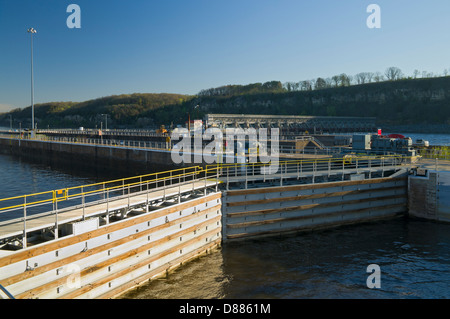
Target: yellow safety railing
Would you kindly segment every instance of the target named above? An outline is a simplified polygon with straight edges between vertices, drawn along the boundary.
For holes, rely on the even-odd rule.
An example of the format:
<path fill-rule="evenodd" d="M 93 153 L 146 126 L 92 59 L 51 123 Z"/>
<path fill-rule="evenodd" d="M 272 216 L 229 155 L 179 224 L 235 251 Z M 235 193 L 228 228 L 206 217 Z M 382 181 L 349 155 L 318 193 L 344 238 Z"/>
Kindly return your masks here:
<path fill-rule="evenodd" d="M 172 180 L 180 180 L 189 177 L 195 179 L 202 175 L 204 177 L 213 176 L 217 177 L 227 169 L 257 168 L 272 165 L 278 165 L 278 167 L 291 167 L 313 165 L 317 168 L 321 164 L 325 164 L 329 165 L 334 164 L 345 165 L 367 161 L 396 160 L 404 159 L 404 157 L 397 155 L 389 155 L 385 156 L 369 156 L 349 158 L 339 158 L 307 159 L 283 161 L 276 160 L 271 163 L 224 163 L 207 165 L 205 169 L 200 166 L 195 166 L 160 172 L 113 180 L 55 190 L 0 199 L 0 212 L 19 208 L 23 208 L 36 205 L 67 201 L 73 198 L 77 198 L 130 188 L 146 184 L 154 184 L 163 183 Z"/>
<path fill-rule="evenodd" d="M 150 184 L 180 179 L 188 177 L 197 178 L 200 174 L 206 172 L 199 166 L 192 166 L 194 167 L 183 168 L 131 177 L 96 183 L 43 192 L 12 197 L 0 199 L 0 212 L 20 208 L 24 208 L 41 204 L 46 204 L 66 201 L 76 197 L 84 197 L 97 194 L 102 194 L 106 191 L 112 191 L 126 188 L 130 188 L 144 184 Z M 3 203 L 10 203 L 14 201 L 19 203 L 2 207 Z"/>
<path fill-rule="evenodd" d="M 37 193 L 18 196 L 11 197 L 2 199 L 0 199 L 0 206 L 3 202 L 21 200 L 21 203 L 19 204 L 14 205 L 6 207 L 0 207 L 0 211 L 2 211 L 16 208 L 45 203 L 52 202 L 54 202 L 56 199 L 55 191 L 53 191 L 55 190 Z M 49 198 L 39 199 L 35 199 L 38 197 L 44 196 L 44 195 Z"/>
<path fill-rule="evenodd" d="M 398 160 L 405 159 L 405 156 L 397 155 L 384 155 L 382 156 L 379 155 L 375 156 L 366 156 L 333 158 L 302 159 L 298 160 L 287 160 L 281 161 L 276 157 L 272 162 L 266 163 L 261 162 L 249 163 L 223 163 L 206 165 L 207 169 L 211 169 L 217 167 L 221 169 L 232 168 L 237 168 L 250 167 L 248 168 L 257 167 L 262 167 L 272 165 L 284 166 L 288 165 L 291 166 L 295 166 L 299 164 L 303 165 L 310 164 L 320 164 L 337 163 L 341 165 L 346 163 L 346 165 L 358 162 L 371 161 L 394 160 Z"/>
<path fill-rule="evenodd" d="M 68 198 L 95 193 L 100 191 L 121 189 L 125 187 L 132 187 L 137 185 L 141 185 L 145 183 L 155 183 L 166 180 L 171 179 L 175 179 L 188 176 L 198 175 L 203 169 L 199 166 L 192 166 L 194 167 L 183 168 L 172 170 L 154 173 L 149 174 L 114 180 L 110 181 L 102 182 L 80 186 L 71 187 L 67 188 L 68 194 Z M 96 189 L 89 191 L 85 191 L 85 188 L 98 187 L 101 186 L 101 189 Z"/>

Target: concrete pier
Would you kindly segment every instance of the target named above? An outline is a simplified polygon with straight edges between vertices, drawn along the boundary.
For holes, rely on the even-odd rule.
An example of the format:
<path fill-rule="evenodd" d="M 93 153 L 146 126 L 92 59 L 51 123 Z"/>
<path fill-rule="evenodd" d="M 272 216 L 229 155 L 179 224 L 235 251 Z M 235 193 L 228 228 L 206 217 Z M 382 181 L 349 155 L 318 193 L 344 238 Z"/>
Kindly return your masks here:
<path fill-rule="evenodd" d="M 415 171 L 415 174 L 409 177 L 408 189 L 409 197 L 408 203 L 410 216 L 415 217 L 439 221 L 450 222 L 450 171 L 441 171 L 431 170 L 423 168 Z"/>

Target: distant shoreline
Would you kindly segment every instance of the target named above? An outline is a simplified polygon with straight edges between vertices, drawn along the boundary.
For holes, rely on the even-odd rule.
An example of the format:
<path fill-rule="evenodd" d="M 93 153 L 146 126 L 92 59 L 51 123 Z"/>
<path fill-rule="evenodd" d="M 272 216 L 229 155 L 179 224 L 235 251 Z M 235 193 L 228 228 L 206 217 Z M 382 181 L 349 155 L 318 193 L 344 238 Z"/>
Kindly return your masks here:
<path fill-rule="evenodd" d="M 431 124 L 425 125 L 380 125 L 380 127 L 384 132 L 388 132 L 392 133 L 396 132 L 409 133 L 415 133 L 438 134 L 450 134 L 450 125 L 438 124 L 435 125 Z"/>
<path fill-rule="evenodd" d="M 442 124 L 424 124 L 402 125 L 386 125 L 378 123 L 378 127 L 382 129 L 383 132 L 396 133 L 415 133 L 436 134 L 450 134 L 450 125 Z M 143 128 L 129 127 L 122 127 L 122 129 L 141 129 Z M 0 126 L 0 130 L 1 129 L 9 130 L 9 126 Z M 17 129 L 15 126 L 13 129 Z M 72 129 L 79 128 L 77 127 Z"/>

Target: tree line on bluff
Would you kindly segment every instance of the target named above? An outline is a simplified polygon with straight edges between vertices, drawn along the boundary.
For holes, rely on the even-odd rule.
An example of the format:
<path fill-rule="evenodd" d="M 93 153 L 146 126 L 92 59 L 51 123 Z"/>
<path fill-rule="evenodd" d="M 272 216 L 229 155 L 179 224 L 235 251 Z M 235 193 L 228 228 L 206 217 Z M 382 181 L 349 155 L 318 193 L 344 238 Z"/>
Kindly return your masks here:
<path fill-rule="evenodd" d="M 354 76 L 342 74 L 327 78 L 320 78 L 295 82 L 287 82 L 273 81 L 243 85 L 228 85 L 202 90 L 196 95 L 134 93 L 103 97 L 83 102 L 52 102 L 35 105 L 35 118 L 39 128 L 87 127 L 92 128 L 99 128 L 108 122 L 108 128 L 154 128 L 164 125 L 184 124 L 188 118 L 201 118 L 208 113 L 303 115 L 328 116 L 374 116 L 382 124 L 412 125 L 417 124 L 433 124 L 450 125 L 450 77 L 445 69 L 444 76 L 417 71 L 411 76 L 405 76 L 399 68 L 391 67 L 383 73 L 361 72 Z M 0 115 L 0 125 L 26 128 L 31 126 L 30 117 L 31 111 L 29 107 L 22 109 L 18 109 Z"/>

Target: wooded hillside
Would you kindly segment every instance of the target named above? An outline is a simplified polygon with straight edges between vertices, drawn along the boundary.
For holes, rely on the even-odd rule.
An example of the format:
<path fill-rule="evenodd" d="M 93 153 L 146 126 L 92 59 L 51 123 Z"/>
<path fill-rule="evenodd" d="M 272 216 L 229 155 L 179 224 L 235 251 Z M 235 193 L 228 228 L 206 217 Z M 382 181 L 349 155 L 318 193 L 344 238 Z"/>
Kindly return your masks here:
<path fill-rule="evenodd" d="M 432 125 L 447 130 L 450 126 L 450 76 L 427 78 L 403 79 L 349 85 L 341 81 L 334 86 L 317 87 L 317 80 L 315 86 L 302 88 L 301 84 L 285 83 L 274 81 L 244 85 L 230 85 L 203 90 L 194 96 L 175 94 L 150 94 L 138 93 L 104 97 L 79 103 L 71 102 L 52 102 L 35 105 L 35 116 L 38 128 L 87 127 L 98 127 L 108 114 L 108 128 L 153 128 L 163 124 L 168 126 L 185 123 L 189 115 L 193 118 L 201 118 L 208 113 L 257 114 L 336 116 L 365 116 L 376 117 L 379 125 L 391 125 L 395 126 L 412 125 L 418 128 Z M 9 128 L 11 115 L 13 120 L 13 127 L 17 128 L 20 121 L 23 127 L 30 127 L 31 108 L 29 107 L 0 115 L 0 124 Z"/>

